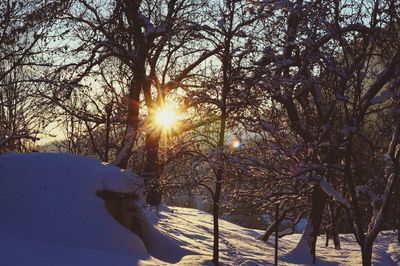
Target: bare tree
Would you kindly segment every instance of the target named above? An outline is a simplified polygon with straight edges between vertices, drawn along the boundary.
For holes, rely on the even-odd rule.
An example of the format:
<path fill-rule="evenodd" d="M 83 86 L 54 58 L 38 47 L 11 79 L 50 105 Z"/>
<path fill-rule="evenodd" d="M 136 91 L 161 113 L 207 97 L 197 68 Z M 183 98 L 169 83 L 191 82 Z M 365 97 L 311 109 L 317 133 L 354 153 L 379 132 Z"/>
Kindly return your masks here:
<path fill-rule="evenodd" d="M 305 246 L 315 263 L 315 245 L 327 197 L 337 200 L 346 210 L 353 224 L 354 233 L 362 251 L 364 265 L 370 265 L 373 242 L 377 235 L 387 208 L 387 200 L 394 186 L 393 180 L 397 178 L 398 156 L 394 149 L 398 142 L 396 125 L 389 145 L 388 134 L 380 144 L 388 148 L 390 171 L 389 176 L 382 175 L 380 196 L 375 197 L 377 190 L 370 194 L 372 179 L 362 178 L 355 170 L 357 164 L 354 158 L 360 158 L 363 153 L 360 145 L 355 143 L 360 137 L 373 144 L 375 139 L 368 133 L 370 122 L 378 114 L 384 114 L 392 101 L 390 96 L 397 95 L 399 70 L 398 68 L 399 52 L 396 46 L 390 46 L 398 41 L 397 15 L 390 10 L 397 8 L 392 1 L 364 3 L 353 3 L 344 7 L 342 1 L 305 3 L 302 1 L 296 1 L 285 6 L 280 6 L 276 3 L 266 4 L 269 8 L 289 11 L 281 13 L 284 20 L 272 20 L 285 36 L 283 42 L 269 43 L 265 50 L 264 55 L 259 61 L 260 69 L 257 75 L 262 77 L 262 85 L 269 94 L 277 109 L 283 111 L 283 122 L 287 124 L 297 140 L 296 149 L 302 151 L 302 156 L 297 158 L 298 169 L 294 170 L 292 176 L 299 177 L 310 184 L 313 188 L 311 203 L 312 207 L 305 231 L 297 247 L 293 252 L 300 252 Z M 360 199 L 368 194 L 374 208 L 369 225 L 364 224 Z M 363 19 L 365 15 L 369 16 L 368 22 Z M 396 119 L 385 116 L 395 123 Z M 281 21 L 287 23 L 282 26 Z M 393 52 L 387 54 L 388 49 Z M 345 199 L 349 195 L 349 202 Z"/>
<path fill-rule="evenodd" d="M 247 35 L 246 30 L 254 30 L 256 22 L 264 14 L 254 17 L 246 11 L 250 3 L 239 3 L 235 1 L 218 1 L 209 3 L 207 12 L 209 21 L 196 27 L 204 31 L 206 42 L 217 51 L 215 58 L 208 61 L 210 67 L 203 72 L 205 77 L 203 86 L 192 87 L 188 94 L 188 105 L 194 108 L 196 113 L 202 113 L 207 117 L 205 125 L 211 130 L 210 123 L 216 126 L 215 138 L 209 141 L 207 159 L 203 158 L 207 163 L 213 178 L 205 182 L 199 184 L 205 186 L 211 195 L 212 203 L 214 241 L 213 248 L 213 263 L 218 266 L 219 260 L 219 217 L 222 203 L 223 183 L 228 179 L 227 160 L 228 155 L 226 151 L 230 120 L 234 118 L 233 113 L 241 107 L 245 99 L 240 97 L 241 83 L 242 79 L 245 75 L 252 53 L 252 36 Z M 204 150 L 197 150 L 204 155 Z M 197 138 L 206 140 L 200 136 Z"/>
<path fill-rule="evenodd" d="M 47 46 L 48 42 L 46 38 L 52 28 L 53 20 L 64 7 L 66 3 L 55 1 L 12 1 L 8 0 L 0 3 L 0 151 L 20 150 L 18 151 L 29 150 L 26 142 L 38 140 L 37 134 L 42 131 L 46 123 L 38 108 L 33 107 L 38 105 L 37 100 L 33 97 L 39 84 L 34 84 L 30 81 L 40 76 L 41 69 L 50 65 L 42 59 L 43 53 L 48 50 Z"/>

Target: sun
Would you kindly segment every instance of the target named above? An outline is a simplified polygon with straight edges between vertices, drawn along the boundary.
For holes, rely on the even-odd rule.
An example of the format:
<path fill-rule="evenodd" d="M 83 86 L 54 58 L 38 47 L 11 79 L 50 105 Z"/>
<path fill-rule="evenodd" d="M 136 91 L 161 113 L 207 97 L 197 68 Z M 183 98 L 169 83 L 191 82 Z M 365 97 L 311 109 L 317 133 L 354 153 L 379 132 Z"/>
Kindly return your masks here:
<path fill-rule="evenodd" d="M 178 117 L 176 110 L 170 105 L 165 105 L 163 106 L 158 108 L 155 113 L 154 121 L 157 126 L 164 130 L 170 130 L 174 128 L 177 125 Z"/>

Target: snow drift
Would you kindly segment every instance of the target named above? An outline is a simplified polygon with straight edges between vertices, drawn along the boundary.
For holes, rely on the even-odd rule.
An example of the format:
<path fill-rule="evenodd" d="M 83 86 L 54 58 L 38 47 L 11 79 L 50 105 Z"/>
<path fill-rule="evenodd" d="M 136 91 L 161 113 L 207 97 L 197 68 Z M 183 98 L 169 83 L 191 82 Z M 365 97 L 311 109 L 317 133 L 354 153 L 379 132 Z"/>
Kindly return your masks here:
<path fill-rule="evenodd" d="M 107 190 L 120 193 L 136 193 L 140 201 L 142 182 L 141 178 L 127 171 L 84 157 L 65 154 L 43 153 L 34 153 L 30 154 L 12 154 L 0 155 L 0 265 L 133 265 L 140 260 L 149 258 L 154 247 L 146 247 L 141 239 L 131 231 L 116 222 L 104 206 L 103 200 L 96 196 L 96 192 Z M 163 235 L 148 222 L 147 236 L 151 245 L 158 242 L 167 246 L 167 250 L 172 249 L 174 256 L 168 257 L 156 253 L 152 255 L 159 259 L 169 261 L 177 261 L 185 254 L 184 250 L 179 248 L 172 240 Z"/>

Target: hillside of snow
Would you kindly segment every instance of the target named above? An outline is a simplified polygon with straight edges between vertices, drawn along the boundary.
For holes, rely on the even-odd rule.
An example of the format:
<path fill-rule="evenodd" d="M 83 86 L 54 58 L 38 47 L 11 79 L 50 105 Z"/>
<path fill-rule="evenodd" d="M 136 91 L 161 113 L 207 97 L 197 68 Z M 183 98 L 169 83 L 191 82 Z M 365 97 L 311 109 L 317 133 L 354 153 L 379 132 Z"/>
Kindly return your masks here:
<path fill-rule="evenodd" d="M 142 209 L 144 218 L 148 224 L 146 232 L 148 239 L 146 246 L 140 237 L 117 222 L 106 209 L 103 200 L 96 196 L 96 192 L 106 190 L 123 193 L 136 193 L 140 200 L 142 181 L 140 177 L 113 166 L 80 156 L 61 154 L 31 153 L 33 154 L 12 154 L 0 155 L 0 265 L 11 266 L 37 265 L 44 266 L 71 265 L 108 265 L 112 266 L 137 265 L 211 265 L 212 249 L 212 215 L 192 208 L 164 207 L 158 216 L 146 209 Z M 258 230 L 249 229 L 221 220 L 220 231 L 221 265 L 272 265 L 274 258 L 273 236 L 267 244 L 257 239 L 263 232 Z M 318 265 L 361 265 L 361 257 L 359 248 L 352 235 L 341 235 L 342 250 L 338 251 L 331 246 L 326 248 L 324 236 L 320 237 L 317 244 Z M 400 265 L 399 247 L 394 232 L 383 232 L 379 236 L 374 247 L 374 265 Z M 290 262 L 287 255 L 296 245 L 301 235 L 296 234 L 279 239 L 279 265 L 301 265 L 301 253 L 291 257 Z"/>
<path fill-rule="evenodd" d="M 199 210 L 186 208 L 170 207 L 162 212 L 156 225 L 161 231 L 180 242 L 181 246 L 196 253 L 198 254 L 183 257 L 177 265 L 211 265 L 212 251 L 212 215 Z M 244 228 L 226 221 L 220 220 L 220 237 L 221 261 L 222 265 L 273 265 L 274 261 L 274 237 L 270 237 L 268 243 L 255 239 L 263 233 L 263 231 Z M 361 265 L 361 255 L 359 247 L 356 242 L 353 235 L 340 235 L 342 250 L 335 250 L 331 241 L 329 247 L 325 247 L 325 236 L 321 235 L 318 239 L 317 246 L 318 265 Z M 397 243 L 396 233 L 392 232 L 384 232 L 379 235 L 374 247 L 373 260 L 373 265 L 382 265 L 395 266 L 400 265 L 399 255 L 400 247 Z M 306 263 L 301 263 L 302 259 L 301 254 L 289 261 L 286 256 L 296 245 L 300 238 L 301 234 L 294 234 L 279 239 L 279 265 L 309 265 Z M 151 258 L 142 265 L 168 265 Z"/>

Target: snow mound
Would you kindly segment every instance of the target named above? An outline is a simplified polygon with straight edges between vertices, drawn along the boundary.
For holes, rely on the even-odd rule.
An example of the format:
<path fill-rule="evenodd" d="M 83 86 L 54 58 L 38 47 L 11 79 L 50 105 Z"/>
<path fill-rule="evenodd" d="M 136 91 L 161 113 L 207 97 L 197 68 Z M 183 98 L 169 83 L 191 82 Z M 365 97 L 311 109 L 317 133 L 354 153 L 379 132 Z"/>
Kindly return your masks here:
<path fill-rule="evenodd" d="M 116 222 L 104 207 L 104 202 L 96 196 L 96 192 L 103 190 L 125 193 L 134 193 L 141 194 L 142 182 L 141 178 L 127 171 L 85 157 L 65 154 L 45 153 L 33 153 L 31 154 L 10 154 L 0 155 L 0 265 L 134 265 L 135 261 L 148 258 L 149 255 L 141 239 L 135 234 Z"/>

